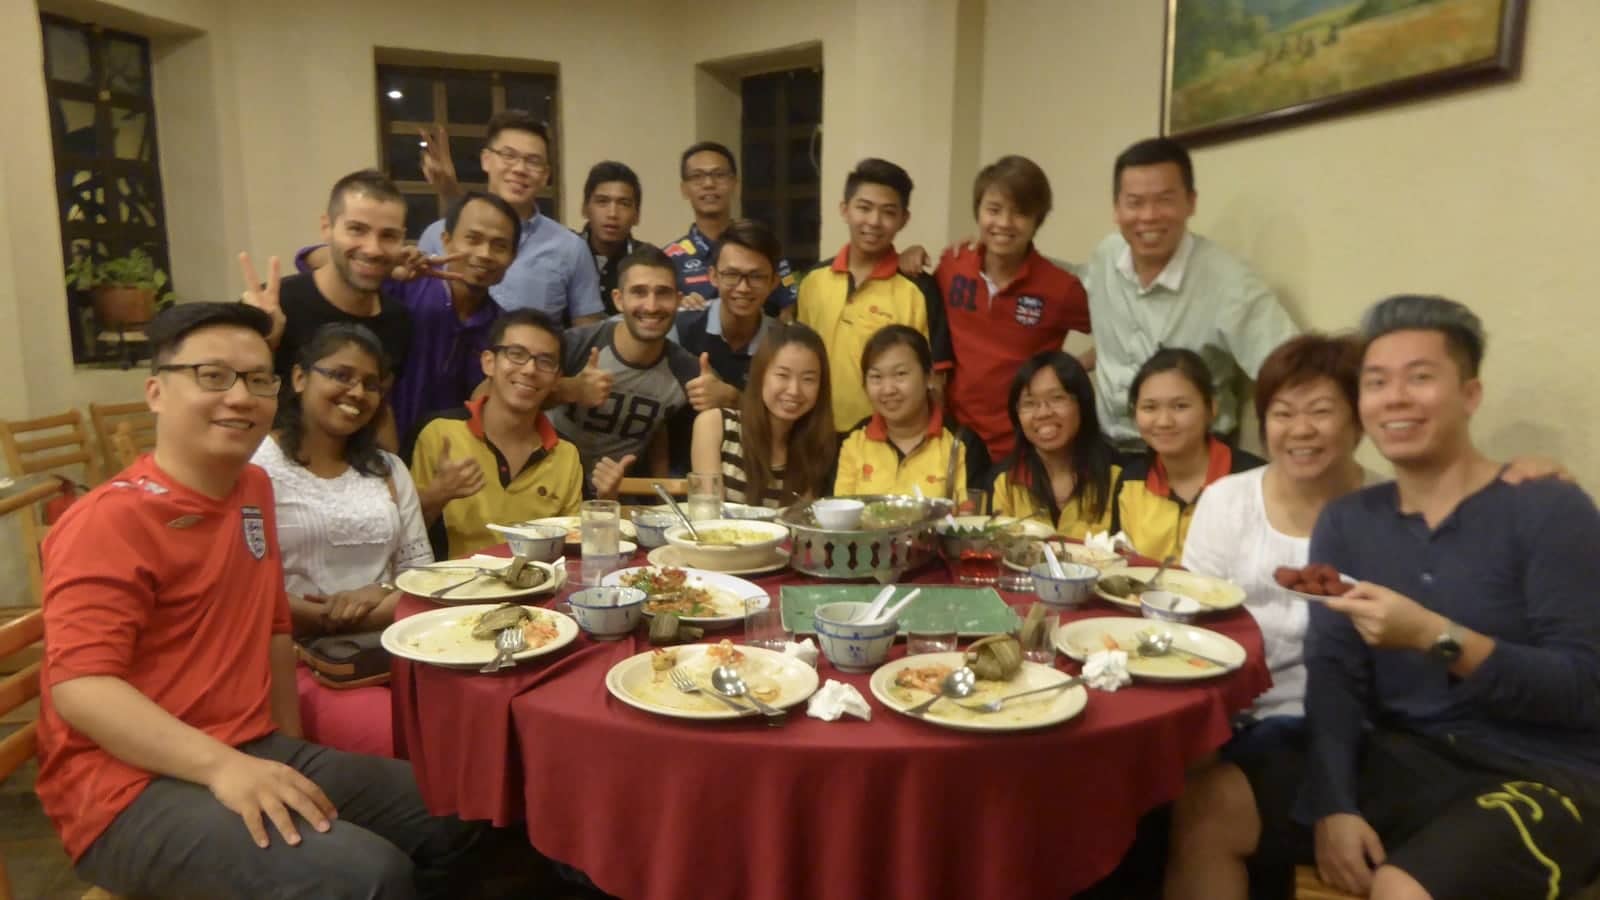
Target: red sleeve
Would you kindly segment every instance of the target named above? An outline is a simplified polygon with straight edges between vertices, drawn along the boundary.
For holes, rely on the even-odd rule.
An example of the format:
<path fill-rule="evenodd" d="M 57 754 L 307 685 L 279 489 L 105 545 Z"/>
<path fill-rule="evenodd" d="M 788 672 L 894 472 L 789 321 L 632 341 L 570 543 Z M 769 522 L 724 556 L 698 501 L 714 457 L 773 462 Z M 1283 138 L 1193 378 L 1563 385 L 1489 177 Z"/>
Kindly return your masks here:
<path fill-rule="evenodd" d="M 1087 293 L 1081 281 L 1073 273 L 1065 272 L 1066 284 L 1065 295 L 1067 302 L 1069 328 L 1087 334 L 1091 334 L 1091 321 Z"/>
<path fill-rule="evenodd" d="M 271 634 L 292 634 L 292 624 L 285 581 L 282 572 L 282 560 L 276 523 L 276 506 L 274 490 L 270 476 L 261 467 L 251 464 L 245 471 L 245 476 L 253 481 L 249 495 L 255 505 L 262 510 L 267 542 L 267 558 L 273 561 L 279 570 L 276 585 Z"/>
<path fill-rule="evenodd" d="M 73 678 L 95 675 L 126 676 L 134 647 L 155 605 L 157 576 L 149 561 L 161 558 L 156 548 L 149 547 L 139 508 L 139 498 L 113 491 L 75 503 L 54 527 L 44 546 L 44 614 L 47 688 Z"/>

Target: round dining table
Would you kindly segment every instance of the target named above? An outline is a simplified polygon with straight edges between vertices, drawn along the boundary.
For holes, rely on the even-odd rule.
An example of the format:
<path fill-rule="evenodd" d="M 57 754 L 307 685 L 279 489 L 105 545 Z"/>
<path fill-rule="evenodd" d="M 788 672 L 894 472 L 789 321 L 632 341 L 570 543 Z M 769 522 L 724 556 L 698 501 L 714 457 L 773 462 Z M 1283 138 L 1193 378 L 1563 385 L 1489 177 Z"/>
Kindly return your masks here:
<path fill-rule="evenodd" d="M 1187 770 L 1229 739 L 1231 719 L 1271 685 L 1259 629 L 1242 607 L 1196 622 L 1240 642 L 1249 656 L 1242 668 L 1215 679 L 1174 684 L 1138 682 L 1114 692 L 1091 691 L 1084 712 L 1062 724 L 1031 731 L 981 734 L 951 730 L 889 710 L 868 690 L 869 675 L 843 673 L 821 657 L 818 676 L 854 685 L 871 706 L 871 720 L 822 721 L 795 707 L 783 728 L 768 727 L 760 717 L 708 722 L 660 716 L 627 705 L 608 694 L 604 679 L 611 666 L 651 647 L 643 630 L 618 642 L 580 637 L 564 650 L 491 675 L 394 659 L 392 688 L 397 753 L 411 762 L 430 811 L 503 826 L 523 822 L 531 843 L 540 853 L 584 871 L 600 889 L 626 900 L 676 900 L 911 897 L 1014 898 L 1070 896 L 1110 874 L 1130 846 L 1141 815 L 1178 797 Z M 818 584 L 816 579 L 787 570 L 754 580 L 777 601 L 783 584 Z M 1094 600 L 1063 614 L 1062 621 L 1130 613 Z M 901 579 L 901 583 L 950 583 L 947 569 L 937 561 Z M 436 608 L 431 601 L 406 596 L 397 618 Z M 1035 599 L 1031 594 L 1000 593 L 1019 609 Z M 1075 674 L 1079 665 L 1058 654 L 1056 666 Z M 577 587 L 578 565 L 572 562 L 566 594 Z M 705 639 L 741 638 L 738 627 Z"/>

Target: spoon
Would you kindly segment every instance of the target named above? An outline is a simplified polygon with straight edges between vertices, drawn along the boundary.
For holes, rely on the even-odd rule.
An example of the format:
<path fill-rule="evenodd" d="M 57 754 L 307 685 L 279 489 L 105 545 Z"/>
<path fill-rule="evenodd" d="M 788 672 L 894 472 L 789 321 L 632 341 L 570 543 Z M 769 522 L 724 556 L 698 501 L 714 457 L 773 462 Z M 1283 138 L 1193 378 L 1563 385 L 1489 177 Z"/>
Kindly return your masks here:
<path fill-rule="evenodd" d="M 1156 571 L 1146 584 L 1146 590 L 1156 588 L 1157 582 L 1166 569 L 1176 560 L 1176 554 L 1169 554 L 1160 563 Z"/>
<path fill-rule="evenodd" d="M 727 666 L 718 666 L 713 670 L 711 678 L 713 687 L 720 693 L 731 698 L 743 698 L 751 703 L 774 724 L 786 717 L 786 713 L 769 706 L 750 692 L 747 685 L 737 671 Z"/>
<path fill-rule="evenodd" d="M 984 703 L 974 704 L 960 704 L 963 708 L 977 712 L 988 713 L 998 712 L 1007 702 L 1016 699 L 1048 692 L 1063 690 L 1083 683 L 1083 678 L 1079 676 L 1047 686 L 999 697 Z"/>
<path fill-rule="evenodd" d="M 975 689 L 976 675 L 970 668 L 964 666 L 949 673 L 941 682 L 939 694 L 903 711 L 906 715 L 924 716 L 931 706 L 941 698 L 962 699 L 972 694 Z"/>
<path fill-rule="evenodd" d="M 921 588 L 915 588 L 893 606 L 883 612 L 874 619 L 866 624 L 881 624 L 893 620 L 903 608 L 920 594 Z"/>
<path fill-rule="evenodd" d="M 867 623 L 875 620 L 895 590 L 896 585 L 890 584 L 882 589 L 867 606 L 858 615 L 853 621 Z"/>
<path fill-rule="evenodd" d="M 1064 578 L 1064 571 L 1057 556 L 1047 540 L 1042 543 L 1043 552 L 1046 558 L 1049 569 L 1052 576 L 1059 579 Z"/>
<path fill-rule="evenodd" d="M 653 486 L 657 494 L 669 505 L 672 510 L 680 519 L 685 526 L 691 538 L 697 542 L 701 542 L 701 539 L 687 515 L 682 511 L 665 487 L 659 482 L 654 482 Z"/>
<path fill-rule="evenodd" d="M 1138 648 L 1140 655 L 1150 657 L 1161 657 L 1174 652 L 1228 670 L 1233 666 L 1220 660 L 1175 645 L 1173 635 L 1169 632 L 1155 633 L 1148 631 L 1141 631 L 1136 635 L 1139 641 Z"/>

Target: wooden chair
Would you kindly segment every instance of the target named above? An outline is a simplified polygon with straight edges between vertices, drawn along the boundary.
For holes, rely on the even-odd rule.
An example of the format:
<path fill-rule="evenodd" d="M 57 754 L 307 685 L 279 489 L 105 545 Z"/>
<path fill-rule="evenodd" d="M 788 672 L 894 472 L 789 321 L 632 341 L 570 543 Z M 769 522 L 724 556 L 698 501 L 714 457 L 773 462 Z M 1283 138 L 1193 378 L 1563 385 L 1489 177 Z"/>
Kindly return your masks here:
<path fill-rule="evenodd" d="M 654 483 L 660 483 L 676 499 L 687 499 L 687 480 L 682 478 L 624 477 L 620 483 L 619 494 L 623 497 L 657 497 L 654 488 Z"/>
<path fill-rule="evenodd" d="M 91 450 L 80 412 L 73 408 L 65 413 L 23 421 L 0 421 L 0 445 L 10 475 L 58 474 L 92 486 L 103 478 L 100 463 Z M 38 548 L 46 531 L 37 507 L 30 505 L 26 514 L 20 517 L 25 557 L 29 560 L 30 587 L 36 603 L 43 590 L 38 573 Z"/>
<path fill-rule="evenodd" d="M 112 404 L 90 403 L 88 407 L 96 438 L 105 459 L 107 472 L 117 472 L 129 465 L 141 454 L 153 448 L 155 440 L 155 417 L 143 401 Z"/>

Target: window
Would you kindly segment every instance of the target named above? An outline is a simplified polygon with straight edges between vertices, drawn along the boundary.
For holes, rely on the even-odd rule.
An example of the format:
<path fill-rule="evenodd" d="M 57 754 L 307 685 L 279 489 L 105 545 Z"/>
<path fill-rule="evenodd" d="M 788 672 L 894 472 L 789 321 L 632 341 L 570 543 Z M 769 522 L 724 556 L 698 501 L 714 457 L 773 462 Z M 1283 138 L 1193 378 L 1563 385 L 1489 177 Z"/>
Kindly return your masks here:
<path fill-rule="evenodd" d="M 143 250 L 165 274 L 170 270 L 156 136 L 150 46 L 144 37 L 50 15 L 42 15 L 46 85 L 52 134 L 63 253 L 68 265 L 81 258 L 101 262 Z M 128 365 L 147 356 L 139 321 L 97 309 L 89 294 L 69 288 L 69 314 L 75 363 Z"/>
<path fill-rule="evenodd" d="M 818 261 L 820 233 L 820 172 L 822 92 L 822 70 L 808 67 L 741 78 L 741 138 L 743 214 L 769 224 L 777 233 L 787 257 L 797 272 L 804 272 Z"/>
<path fill-rule="evenodd" d="M 408 238 L 416 240 L 427 226 L 443 216 L 444 208 L 421 172 L 421 130 L 438 126 L 445 128 L 458 180 L 465 189 L 487 190 L 486 176 L 480 165 L 480 152 L 485 142 L 487 121 L 503 109 L 520 109 L 547 123 L 551 134 L 551 158 L 557 158 L 558 79 L 552 74 L 388 65 L 377 65 L 377 79 L 382 167 L 406 197 Z M 560 221 L 560 197 L 555 177 L 539 195 L 540 213 Z"/>

